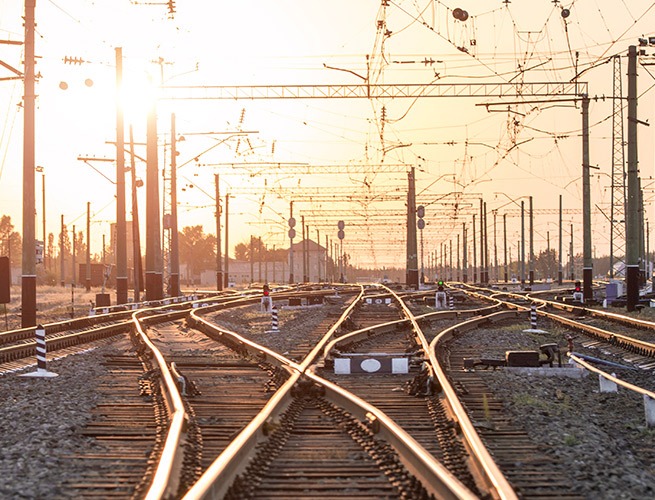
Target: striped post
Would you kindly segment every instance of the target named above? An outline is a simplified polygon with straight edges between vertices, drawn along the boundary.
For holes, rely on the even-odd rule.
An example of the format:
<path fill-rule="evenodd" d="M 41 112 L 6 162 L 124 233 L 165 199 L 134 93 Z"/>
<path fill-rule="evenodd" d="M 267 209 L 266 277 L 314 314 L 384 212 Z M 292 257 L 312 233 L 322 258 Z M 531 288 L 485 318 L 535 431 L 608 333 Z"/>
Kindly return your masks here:
<path fill-rule="evenodd" d="M 530 316 L 531 326 L 532 330 L 537 328 L 537 309 L 536 304 L 532 303 L 531 306 Z"/>
<path fill-rule="evenodd" d="M 454 310 L 454 298 L 451 294 L 451 296 L 449 296 L 449 308 L 450 310 Z"/>
<path fill-rule="evenodd" d="M 279 331 L 278 324 L 278 311 L 277 306 L 273 305 L 271 309 L 271 332 L 277 332 Z"/>
<path fill-rule="evenodd" d="M 37 325 L 35 330 L 36 342 L 37 371 L 24 374 L 20 376 L 35 377 L 45 377 L 43 378 L 57 377 L 59 374 L 47 371 L 46 366 L 46 341 L 45 328 L 41 325 Z"/>
<path fill-rule="evenodd" d="M 46 371 L 46 348 L 45 333 L 45 329 L 42 325 L 38 325 L 35 330 L 36 338 L 36 349 L 37 367 L 39 371 Z"/>

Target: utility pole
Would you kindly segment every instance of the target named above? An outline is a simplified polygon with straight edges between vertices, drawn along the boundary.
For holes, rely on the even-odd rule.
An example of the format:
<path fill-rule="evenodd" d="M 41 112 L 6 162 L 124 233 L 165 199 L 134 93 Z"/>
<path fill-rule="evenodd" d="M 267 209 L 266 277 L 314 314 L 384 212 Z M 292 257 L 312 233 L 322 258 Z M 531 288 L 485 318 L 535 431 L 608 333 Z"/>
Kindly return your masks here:
<path fill-rule="evenodd" d="M 453 281 L 453 262 L 452 243 L 452 239 L 450 239 L 449 242 L 449 281 Z"/>
<path fill-rule="evenodd" d="M 610 279 L 614 277 L 614 269 L 616 261 L 625 263 L 626 239 L 626 183 L 625 154 L 623 101 L 621 59 L 621 55 L 612 56 L 613 70 L 613 107 L 612 164 L 611 184 L 612 202 L 610 216 L 611 227 L 610 238 Z"/>
<path fill-rule="evenodd" d="M 524 199 L 521 202 L 521 243 L 520 254 L 521 264 L 521 287 L 524 288 L 525 284 L 525 224 L 524 203 Z"/>
<path fill-rule="evenodd" d="M 329 244 L 328 235 L 325 235 L 325 278 L 326 282 L 329 282 L 330 280 L 328 272 L 328 264 L 329 260 L 328 253 Z"/>
<path fill-rule="evenodd" d="M 534 240 L 533 205 L 533 198 L 531 195 L 529 198 L 529 208 L 530 212 L 529 225 L 529 232 L 530 230 L 529 239 L 529 283 L 531 288 L 534 283 Z"/>
<path fill-rule="evenodd" d="M 483 205 L 484 232 L 484 268 L 485 272 L 484 277 L 484 283 L 488 285 L 490 276 L 489 267 L 490 262 L 489 257 L 488 229 L 488 218 L 486 202 L 484 202 Z"/>
<path fill-rule="evenodd" d="M 591 209 L 589 147 L 589 99 L 587 95 L 584 95 L 582 101 L 582 145 L 583 205 L 583 297 L 585 302 L 590 301 L 593 297 L 592 281 L 593 277 L 592 243 L 591 226 Z"/>
<path fill-rule="evenodd" d="M 458 232 L 457 235 L 456 252 L 457 256 L 456 260 L 457 264 L 456 281 L 460 281 L 461 270 L 460 265 L 460 235 Z"/>
<path fill-rule="evenodd" d="M 225 198 L 225 247 L 224 284 L 224 288 L 227 289 L 229 288 L 229 245 L 228 247 L 229 239 L 229 200 L 229 193 L 226 193 Z"/>
<path fill-rule="evenodd" d="M 162 256 L 160 224 L 159 175 L 158 161 L 156 104 L 153 100 L 147 119 L 146 146 L 147 153 L 146 162 L 146 245 L 146 300 L 160 300 L 163 296 L 163 279 Z"/>
<path fill-rule="evenodd" d="M 130 153 L 130 158 L 132 205 L 132 225 L 133 257 L 134 295 L 134 302 L 140 302 L 140 293 L 143 289 L 143 266 L 141 253 L 140 232 L 138 204 L 137 191 L 137 183 L 134 145 L 133 128 L 130 124 L 129 131 Z M 103 266 L 104 264 L 104 256 L 103 258 Z"/>
<path fill-rule="evenodd" d="M 562 216 L 563 212 L 562 207 L 562 195 L 559 195 L 559 237 L 558 260 L 558 283 L 560 286 L 563 282 L 563 261 L 562 257 L 563 247 L 563 225 Z"/>
<path fill-rule="evenodd" d="M 260 235 L 258 238 L 258 282 L 262 282 L 262 267 L 263 249 L 262 240 Z"/>
<path fill-rule="evenodd" d="M 504 212 L 503 217 L 503 227 L 504 249 L 504 280 L 506 284 L 509 278 L 508 261 L 508 257 L 507 234 L 506 215 Z"/>
<path fill-rule="evenodd" d="M 125 178 L 124 145 L 124 113 L 121 93 L 123 74 L 122 48 L 118 47 L 115 50 L 116 72 L 116 115 L 116 243 L 115 253 L 116 259 L 116 291 L 118 304 L 124 304 L 128 302 L 127 254 L 126 227 Z"/>
<path fill-rule="evenodd" d="M 254 239 L 253 235 L 250 235 L 250 253 L 249 257 L 250 263 L 250 283 L 251 285 L 254 281 Z"/>
<path fill-rule="evenodd" d="M 626 269 L 627 307 L 628 311 L 634 311 L 639 301 L 639 167 L 637 149 L 637 47 L 631 44 L 628 48 L 628 191 L 626 215 Z"/>
<path fill-rule="evenodd" d="M 179 246 L 178 222 L 177 203 L 177 164 L 176 160 L 178 155 L 176 147 L 176 125 L 175 114 L 171 113 L 171 182 L 170 191 L 171 203 L 170 240 L 171 244 L 170 249 L 170 272 L 168 288 L 168 295 L 175 297 L 180 296 Z"/>
<path fill-rule="evenodd" d="M 86 274 L 85 278 L 86 292 L 90 291 L 91 287 L 91 277 L 90 244 L 90 202 L 87 202 L 87 209 L 86 246 Z"/>
<path fill-rule="evenodd" d="M 64 249 L 65 233 L 64 216 L 62 213 L 61 217 L 60 240 L 60 285 L 65 288 L 65 268 Z"/>
<path fill-rule="evenodd" d="M 73 234 L 72 243 L 72 277 L 71 284 L 74 289 L 76 282 L 76 227 L 74 224 L 72 227 L 72 236 Z"/>
<path fill-rule="evenodd" d="M 23 205 L 21 302 L 21 324 L 23 328 L 36 326 L 36 265 L 35 208 L 35 103 L 36 99 L 35 88 L 35 0 L 25 0 L 24 34 L 25 38 L 24 67 L 24 93 L 23 104 L 24 122 L 23 145 Z"/>
<path fill-rule="evenodd" d="M 494 277 L 496 282 L 499 281 L 498 268 L 498 260 L 497 237 L 497 210 L 493 210 L 493 234 L 494 256 Z"/>
<path fill-rule="evenodd" d="M 485 235 L 486 231 L 486 224 L 484 208 L 484 203 L 482 199 L 480 201 L 480 279 L 481 283 L 486 284 L 487 282 L 487 277 L 486 256 L 486 239 Z"/>
<path fill-rule="evenodd" d="M 294 228 L 295 224 L 295 220 L 293 217 L 293 201 L 290 201 L 290 215 L 288 223 L 290 228 L 288 233 L 290 241 L 289 248 L 289 284 L 294 284 L 294 254 L 293 241 L 295 234 L 295 230 Z"/>
<path fill-rule="evenodd" d="M 466 222 L 462 222 L 462 262 L 463 280 L 462 278 L 463 283 L 467 283 L 468 279 L 468 272 L 467 249 L 467 235 Z"/>
<path fill-rule="evenodd" d="M 216 207 L 215 211 L 216 217 L 216 276 L 217 290 L 219 291 L 223 290 L 223 274 L 222 267 L 221 244 L 221 214 L 220 199 L 219 178 L 219 174 L 215 174 L 215 193 Z"/>
<path fill-rule="evenodd" d="M 477 255 L 476 244 L 476 216 L 477 215 L 473 214 L 472 229 L 473 258 L 473 282 L 476 283 L 477 281 L 477 260 L 476 253 Z"/>
<path fill-rule="evenodd" d="M 307 283 L 309 280 L 309 226 L 306 226 L 304 216 L 302 216 L 303 234 L 303 282 Z"/>
<path fill-rule="evenodd" d="M 318 283 L 322 282 L 321 281 L 321 262 L 320 241 L 320 232 L 318 228 L 316 229 L 317 239 L 317 263 Z"/>
<path fill-rule="evenodd" d="M 406 252 L 407 257 L 406 262 L 406 286 L 410 288 L 419 289 L 418 263 L 416 229 L 417 225 L 416 214 L 415 181 L 415 168 L 411 167 L 408 176 L 407 218 L 407 248 Z"/>
<path fill-rule="evenodd" d="M 575 276 L 575 272 L 574 249 L 574 245 L 573 228 L 573 224 L 571 224 L 570 237 L 570 264 L 569 262 L 570 268 L 570 280 L 574 282 Z"/>

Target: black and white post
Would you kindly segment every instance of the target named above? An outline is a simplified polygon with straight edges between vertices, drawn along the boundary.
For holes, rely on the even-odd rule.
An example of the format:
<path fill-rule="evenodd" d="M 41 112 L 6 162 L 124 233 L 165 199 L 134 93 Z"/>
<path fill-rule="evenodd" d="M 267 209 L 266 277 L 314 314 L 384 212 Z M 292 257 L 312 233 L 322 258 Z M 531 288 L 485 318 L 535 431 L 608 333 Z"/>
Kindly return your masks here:
<path fill-rule="evenodd" d="M 22 376 L 38 377 L 49 378 L 58 376 L 58 374 L 48 371 L 46 367 L 46 347 L 45 328 L 41 325 L 37 325 L 35 329 L 36 345 L 37 371 L 25 374 Z"/>
<path fill-rule="evenodd" d="M 530 328 L 522 331 L 524 332 L 535 333 L 546 333 L 545 331 L 537 328 L 537 305 L 533 302 L 530 309 Z"/>
<path fill-rule="evenodd" d="M 269 333 L 277 333 L 279 332 L 278 315 L 278 310 L 277 306 L 273 305 L 272 304 L 271 311 L 271 329 L 266 332 Z"/>

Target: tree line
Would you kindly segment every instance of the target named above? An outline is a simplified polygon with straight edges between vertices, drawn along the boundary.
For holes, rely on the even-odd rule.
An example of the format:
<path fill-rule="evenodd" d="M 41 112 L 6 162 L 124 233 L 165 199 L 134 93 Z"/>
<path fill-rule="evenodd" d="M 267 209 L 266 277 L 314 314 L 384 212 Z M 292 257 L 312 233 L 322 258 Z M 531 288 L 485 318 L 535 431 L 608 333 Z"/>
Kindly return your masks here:
<path fill-rule="evenodd" d="M 48 233 L 44 262 L 37 266 L 37 281 L 41 284 L 55 284 L 60 281 L 60 264 L 63 257 L 67 274 L 63 280 L 69 280 L 72 275 L 73 249 L 76 263 L 86 263 L 86 236 L 84 231 L 76 231 L 73 239 L 72 231 L 65 224 L 60 234 Z M 179 252 L 180 264 L 185 264 L 190 275 L 197 276 L 203 271 L 216 268 L 216 236 L 204 233 L 201 225 L 184 227 L 179 233 Z M 258 237 L 251 236 L 248 240 L 238 243 L 234 246 L 234 258 L 241 261 L 266 262 L 287 262 L 289 249 L 270 247 Z M 21 235 L 12 224 L 10 216 L 2 215 L 0 219 L 0 255 L 9 257 L 11 268 L 20 268 L 22 261 L 22 240 Z M 559 262 L 554 248 L 536 253 L 533 265 L 536 279 L 557 278 Z M 362 268 L 353 271 L 361 275 L 372 276 L 383 273 L 404 279 L 404 269 L 368 269 Z M 91 263 L 107 263 L 113 261 L 113 249 L 109 245 L 105 251 L 91 254 Z M 606 275 L 609 271 L 609 256 L 594 258 L 594 275 Z M 509 263 L 509 274 L 519 277 L 520 271 L 520 263 L 517 259 Z M 581 276 L 582 255 L 574 255 L 575 275 Z M 499 259 L 499 279 L 503 280 L 504 262 L 500 254 Z M 569 272 L 567 259 L 564 259 L 564 276 L 568 278 Z M 528 263 L 526 258 L 525 268 L 526 278 L 528 271 Z"/>

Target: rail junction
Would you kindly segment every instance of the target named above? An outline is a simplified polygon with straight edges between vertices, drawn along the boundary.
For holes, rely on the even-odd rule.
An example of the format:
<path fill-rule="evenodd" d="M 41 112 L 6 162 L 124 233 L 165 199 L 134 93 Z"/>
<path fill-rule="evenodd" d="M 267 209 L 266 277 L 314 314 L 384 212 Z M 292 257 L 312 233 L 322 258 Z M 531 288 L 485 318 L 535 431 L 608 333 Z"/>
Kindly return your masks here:
<path fill-rule="evenodd" d="M 100 313 L 83 319 L 45 325 L 48 367 L 57 366 L 59 356 L 69 361 L 69 369 L 94 352 L 104 350 L 102 374 L 91 375 L 96 393 L 82 425 L 71 426 L 72 433 L 89 441 L 65 457 L 58 493 L 83 498 L 318 498 L 505 498 L 584 497 L 590 493 L 574 481 L 550 450 L 512 416 L 506 399 L 493 390 L 494 377 L 515 377 L 515 387 L 525 379 L 557 380 L 555 403 L 535 397 L 534 407 L 551 414 L 558 403 L 572 404 L 567 387 L 598 376 L 602 387 L 618 387 L 627 399 L 634 432 L 648 438 L 632 452 L 640 461 L 651 457 L 655 405 L 653 322 L 533 295 L 453 283 L 444 290 L 451 300 L 441 307 L 436 300 L 437 288 L 418 291 L 380 285 L 311 285 L 273 288 L 270 296 L 281 318 L 279 329 L 271 329 L 271 316 L 260 289 L 206 293 Z M 34 328 L 2 333 L 0 352 L 3 386 L 32 384 L 30 393 L 58 379 L 37 380 L 34 369 Z M 59 396 L 75 403 L 74 392 Z M 602 398 L 605 390 L 589 391 Z M 628 483 L 626 489 L 647 487 Z"/>

